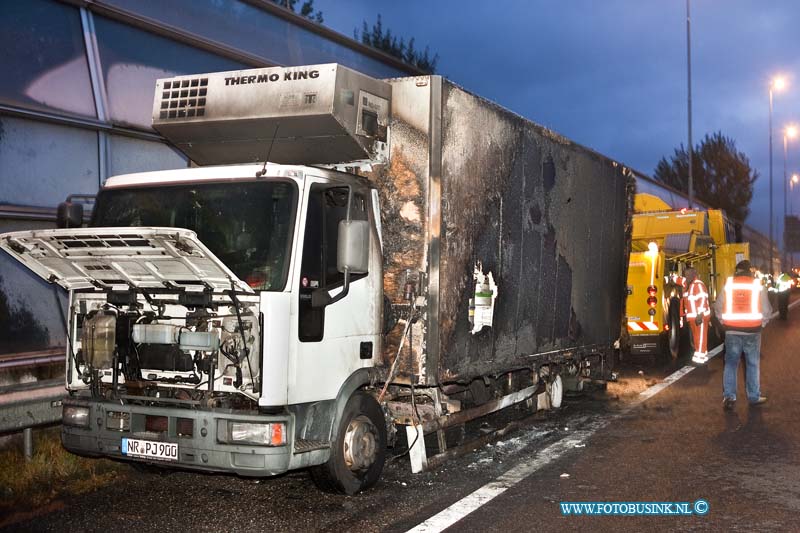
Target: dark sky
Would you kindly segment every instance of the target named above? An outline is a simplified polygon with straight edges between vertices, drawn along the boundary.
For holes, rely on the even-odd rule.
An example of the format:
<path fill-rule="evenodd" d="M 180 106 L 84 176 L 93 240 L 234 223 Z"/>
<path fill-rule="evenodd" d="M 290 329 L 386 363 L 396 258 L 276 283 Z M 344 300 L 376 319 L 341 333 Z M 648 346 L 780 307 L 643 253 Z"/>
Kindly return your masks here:
<path fill-rule="evenodd" d="M 365 18 L 371 24 L 379 12 L 387 28 L 439 53 L 438 73 L 530 119 L 650 175 L 659 159 L 687 140 L 685 0 L 523 0 L 499 2 L 316 0 L 315 6 L 323 11 L 326 25 L 350 37 Z M 695 142 L 717 129 L 734 139 L 761 176 L 756 183 L 749 224 L 766 234 L 769 225 L 768 86 L 772 74 L 784 73 L 789 81 L 787 90 L 774 96 L 774 212 L 777 225 L 784 215 L 782 126 L 800 117 L 800 0 L 692 0 L 693 129 Z M 800 139 L 789 145 L 789 173 L 800 168 Z M 800 189 L 794 191 L 794 208 L 800 212 Z"/>

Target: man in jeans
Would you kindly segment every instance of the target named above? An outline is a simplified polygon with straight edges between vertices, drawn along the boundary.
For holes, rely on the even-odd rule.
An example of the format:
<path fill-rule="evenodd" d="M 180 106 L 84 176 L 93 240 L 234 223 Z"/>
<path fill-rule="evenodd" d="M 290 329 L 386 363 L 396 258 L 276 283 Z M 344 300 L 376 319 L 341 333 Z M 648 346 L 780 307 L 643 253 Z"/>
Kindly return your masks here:
<path fill-rule="evenodd" d="M 715 304 L 715 310 L 725 330 L 725 360 L 723 380 L 723 405 L 726 410 L 733 409 L 736 400 L 738 367 L 742 352 L 745 356 L 746 366 L 746 394 L 751 405 L 761 405 L 768 399 L 761 395 L 759 374 L 761 331 L 766 325 L 772 312 L 766 291 L 758 280 L 752 275 L 749 261 L 744 260 L 737 264 L 735 274 L 727 279 L 724 289 Z"/>

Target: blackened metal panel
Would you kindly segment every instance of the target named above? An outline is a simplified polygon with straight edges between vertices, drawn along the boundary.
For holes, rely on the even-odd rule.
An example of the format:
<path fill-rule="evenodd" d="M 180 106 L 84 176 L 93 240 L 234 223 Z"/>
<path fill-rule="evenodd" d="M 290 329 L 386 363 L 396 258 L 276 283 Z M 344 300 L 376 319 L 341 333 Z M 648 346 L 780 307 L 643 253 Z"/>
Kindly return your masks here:
<path fill-rule="evenodd" d="M 440 337 L 439 381 L 467 381 L 474 377 L 535 365 L 538 355 L 554 351 L 610 347 L 619 336 L 622 317 L 632 187 L 628 187 L 628 172 L 621 165 L 445 81 L 442 90 L 442 218 L 439 319 Z M 491 273 L 498 287 L 492 326 L 472 335 L 468 316 L 470 299 L 475 293 L 474 273 L 477 264 L 484 273 Z"/>
<path fill-rule="evenodd" d="M 426 356 L 426 338 L 429 325 L 427 296 L 425 278 L 428 271 L 428 245 L 430 241 L 429 215 L 430 179 L 430 136 L 431 76 L 388 80 L 396 97 L 392 99 L 390 130 L 390 155 L 388 165 L 373 165 L 371 172 L 361 172 L 378 188 L 381 205 L 381 219 L 383 239 L 384 274 L 384 293 L 392 304 L 392 310 L 401 320 L 387 335 L 379 364 L 389 367 L 396 359 L 406 320 L 411 316 L 411 305 L 403 298 L 405 272 L 410 271 L 416 282 L 423 301 L 420 313 L 404 346 L 396 371 L 394 382 L 409 383 L 412 379 L 419 383 L 426 383 L 429 374 Z M 437 366 L 430 373 L 435 377 Z"/>
<path fill-rule="evenodd" d="M 442 216 L 441 210 L 442 200 L 442 96 L 443 80 L 441 76 L 431 76 L 429 124 L 429 132 L 428 217 L 428 232 L 427 247 L 428 255 L 426 324 L 427 328 L 425 362 L 425 382 L 429 384 L 437 384 L 440 361 L 440 326 L 439 322 L 440 292 L 441 242 Z"/>

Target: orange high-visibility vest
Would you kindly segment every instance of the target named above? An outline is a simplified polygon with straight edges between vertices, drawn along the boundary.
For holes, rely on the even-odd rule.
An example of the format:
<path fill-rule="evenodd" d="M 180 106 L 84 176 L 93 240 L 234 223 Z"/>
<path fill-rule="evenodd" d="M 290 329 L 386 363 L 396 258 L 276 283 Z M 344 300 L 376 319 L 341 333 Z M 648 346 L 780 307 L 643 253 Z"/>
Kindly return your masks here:
<path fill-rule="evenodd" d="M 736 276 L 727 278 L 725 286 L 725 306 L 721 318 L 724 325 L 728 328 L 743 331 L 760 331 L 762 326 L 763 312 L 761 305 L 761 294 L 762 286 L 758 280 L 748 276 Z"/>
<path fill-rule="evenodd" d="M 687 302 L 686 311 L 686 316 L 689 318 L 693 318 L 699 315 L 706 316 L 710 316 L 710 309 L 705 284 L 700 280 L 696 279 L 689 286 L 686 297 Z"/>

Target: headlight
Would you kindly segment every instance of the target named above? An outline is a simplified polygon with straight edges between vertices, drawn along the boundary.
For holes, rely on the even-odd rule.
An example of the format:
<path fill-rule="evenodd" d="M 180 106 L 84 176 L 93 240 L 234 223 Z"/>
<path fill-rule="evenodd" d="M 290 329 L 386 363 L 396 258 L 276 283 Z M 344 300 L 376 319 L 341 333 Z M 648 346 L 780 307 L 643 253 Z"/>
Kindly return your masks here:
<path fill-rule="evenodd" d="M 286 444 L 286 427 L 285 423 L 265 423 L 243 422 L 231 420 L 218 420 L 218 440 L 223 443 L 234 444 L 245 444 L 265 446 L 281 446 Z"/>
<path fill-rule="evenodd" d="M 90 408 L 81 406 L 71 405 L 64 405 L 62 412 L 62 423 L 66 425 L 85 428 L 88 428 L 90 424 Z"/>

